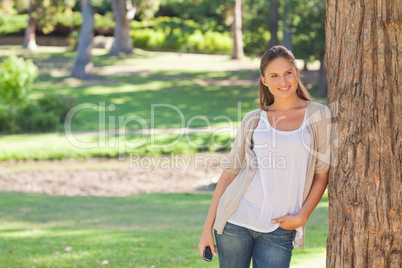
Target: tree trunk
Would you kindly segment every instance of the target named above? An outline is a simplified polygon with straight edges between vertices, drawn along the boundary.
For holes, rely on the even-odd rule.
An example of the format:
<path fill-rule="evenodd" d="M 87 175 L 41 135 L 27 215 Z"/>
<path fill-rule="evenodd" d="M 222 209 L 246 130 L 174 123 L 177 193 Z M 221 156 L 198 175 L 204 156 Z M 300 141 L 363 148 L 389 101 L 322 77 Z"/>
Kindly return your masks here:
<path fill-rule="evenodd" d="M 240 59 L 244 58 L 243 40 L 242 33 L 242 1 L 240 0 L 236 0 L 234 10 L 234 19 L 231 27 L 233 40 L 233 44 L 231 56 L 232 59 Z"/>
<path fill-rule="evenodd" d="M 90 0 L 81 0 L 81 9 L 83 16 L 83 21 L 81 27 L 81 31 L 76 55 L 74 64 L 72 70 L 72 76 L 79 79 L 87 79 L 91 78 L 91 73 L 93 66 L 92 57 L 91 53 L 93 36 L 94 20 L 94 14 L 92 6 Z"/>
<path fill-rule="evenodd" d="M 25 29 L 24 38 L 24 42 L 23 47 L 30 50 L 34 50 L 37 48 L 36 39 L 36 22 L 34 18 L 33 18 L 31 14 L 33 11 L 35 5 L 35 1 L 33 0 L 31 0 L 29 6 L 29 11 L 28 9 L 29 17 L 28 25 Z"/>
<path fill-rule="evenodd" d="M 131 37 L 129 33 L 130 29 L 130 21 L 134 18 L 136 11 L 135 5 L 129 0 L 112 0 L 111 3 L 112 9 L 114 13 L 114 17 L 116 24 L 114 31 L 114 37 L 115 39 L 110 52 L 111 55 L 119 56 L 123 54 L 133 54 L 133 46 Z"/>
<path fill-rule="evenodd" d="M 322 98 L 326 98 L 327 96 L 327 90 L 328 86 L 327 73 L 325 65 L 325 50 L 323 50 L 320 56 L 320 66 L 318 80 L 317 85 L 317 89 L 316 96 Z"/>
<path fill-rule="evenodd" d="M 291 2 L 289 1 L 287 1 L 284 6 L 283 19 L 283 38 L 282 43 L 287 49 L 292 50 L 293 50 L 293 48 L 291 36 L 291 32 L 292 24 L 290 18 L 289 20 L 289 15 L 291 12 L 290 8 Z"/>
<path fill-rule="evenodd" d="M 277 1 L 272 1 L 269 7 L 269 16 L 271 40 L 270 39 L 269 46 L 271 47 L 279 44 L 278 37 L 278 31 L 279 11 L 279 2 Z"/>
<path fill-rule="evenodd" d="M 341 0 L 327 0 L 326 25 L 326 66 L 328 71 L 329 103 L 336 106 L 334 122 L 337 126 L 337 141 L 333 140 L 333 161 L 337 160 L 338 164 L 330 169 L 328 190 L 329 200 L 329 234 L 327 242 L 327 267 L 402 267 L 401 255 L 401 174 L 401 95 L 400 88 L 402 79 L 401 44 L 401 0 L 363 0 L 359 1 Z"/>

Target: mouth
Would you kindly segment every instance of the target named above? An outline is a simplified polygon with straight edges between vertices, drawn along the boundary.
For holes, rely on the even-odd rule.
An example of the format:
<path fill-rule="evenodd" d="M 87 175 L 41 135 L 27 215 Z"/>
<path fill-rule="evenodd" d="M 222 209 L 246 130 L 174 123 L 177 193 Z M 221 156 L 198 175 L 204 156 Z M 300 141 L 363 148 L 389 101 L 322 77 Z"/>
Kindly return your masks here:
<path fill-rule="evenodd" d="M 277 88 L 281 91 L 288 91 L 289 90 L 291 86 L 289 86 L 285 88 Z"/>

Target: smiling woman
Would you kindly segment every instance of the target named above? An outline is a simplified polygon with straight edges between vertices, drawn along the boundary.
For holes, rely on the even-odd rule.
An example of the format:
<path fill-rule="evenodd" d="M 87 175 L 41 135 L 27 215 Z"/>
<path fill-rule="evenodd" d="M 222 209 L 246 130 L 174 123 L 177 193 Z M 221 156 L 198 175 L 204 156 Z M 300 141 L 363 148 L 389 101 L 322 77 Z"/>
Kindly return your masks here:
<path fill-rule="evenodd" d="M 302 83 L 300 79 L 299 70 L 297 67 L 295 58 L 293 54 L 285 48 L 278 46 L 269 50 L 262 56 L 260 66 L 260 84 L 259 88 L 260 104 L 261 108 L 265 110 L 267 106 L 273 104 L 275 95 L 277 98 L 289 97 L 293 98 L 297 95 L 301 100 L 311 101 L 311 97 L 307 90 Z M 284 95 L 281 93 L 289 93 Z"/>
<path fill-rule="evenodd" d="M 243 119 L 232 148 L 225 164 L 214 194 L 198 247 L 201 257 L 205 247 L 209 245 L 214 255 L 218 249 L 220 267 L 249 267 L 252 258 L 254 267 L 289 267 L 294 247 L 304 248 L 304 231 L 306 222 L 326 189 L 329 164 L 329 146 L 327 126 L 330 113 L 327 107 L 311 101 L 311 97 L 299 79 L 299 71 L 296 65 L 294 55 L 283 46 L 274 46 L 262 56 L 260 67 L 260 109 L 249 112 Z M 216 246 L 214 242 L 212 228 L 215 232 Z"/>

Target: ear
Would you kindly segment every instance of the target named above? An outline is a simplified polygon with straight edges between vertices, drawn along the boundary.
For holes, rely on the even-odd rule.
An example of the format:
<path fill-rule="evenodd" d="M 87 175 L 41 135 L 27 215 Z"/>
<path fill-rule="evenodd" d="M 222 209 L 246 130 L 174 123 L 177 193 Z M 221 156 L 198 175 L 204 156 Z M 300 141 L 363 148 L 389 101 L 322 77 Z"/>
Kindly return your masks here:
<path fill-rule="evenodd" d="M 296 74 L 299 79 L 299 70 L 300 69 L 296 68 Z"/>
<path fill-rule="evenodd" d="M 265 78 L 261 75 L 260 74 L 260 78 L 263 84 L 267 87 L 268 87 L 266 83 L 266 82 Z"/>

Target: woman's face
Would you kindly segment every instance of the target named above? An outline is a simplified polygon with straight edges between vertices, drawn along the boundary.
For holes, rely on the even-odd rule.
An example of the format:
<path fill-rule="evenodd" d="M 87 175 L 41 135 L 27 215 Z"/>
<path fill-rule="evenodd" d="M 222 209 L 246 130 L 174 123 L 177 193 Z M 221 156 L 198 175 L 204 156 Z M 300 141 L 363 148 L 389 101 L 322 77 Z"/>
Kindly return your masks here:
<path fill-rule="evenodd" d="M 296 92 L 298 84 L 299 71 L 293 64 L 283 57 L 279 57 L 268 64 L 265 70 L 264 76 L 261 76 L 261 79 L 264 85 L 268 87 L 269 91 L 274 95 L 274 99 L 292 97 Z"/>

